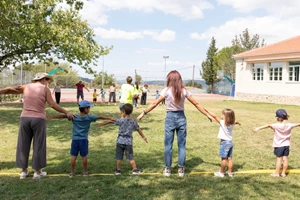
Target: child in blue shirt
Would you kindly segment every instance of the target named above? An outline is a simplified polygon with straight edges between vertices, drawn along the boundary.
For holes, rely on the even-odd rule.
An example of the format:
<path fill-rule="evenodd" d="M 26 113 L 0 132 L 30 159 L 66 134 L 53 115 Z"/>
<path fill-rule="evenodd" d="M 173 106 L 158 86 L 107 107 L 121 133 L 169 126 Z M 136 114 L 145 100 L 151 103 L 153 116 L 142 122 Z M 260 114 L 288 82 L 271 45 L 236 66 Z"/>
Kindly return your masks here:
<path fill-rule="evenodd" d="M 100 116 L 91 115 L 87 114 L 90 112 L 90 107 L 92 107 L 92 104 L 86 100 L 82 100 L 79 104 L 79 107 L 80 113 L 75 115 L 74 119 L 72 121 L 73 124 L 72 139 L 70 154 L 71 154 L 71 161 L 70 163 L 71 167 L 71 171 L 69 177 L 71 178 L 75 176 L 75 165 L 78 154 L 79 152 L 82 158 L 83 170 L 83 176 L 88 176 L 87 168 L 88 158 L 87 160 L 88 150 L 88 133 L 90 128 L 90 124 L 91 122 L 95 122 L 97 119 L 101 119 L 112 120 L 110 117 Z M 67 118 L 67 116 L 65 115 L 57 115 L 55 116 L 47 116 L 47 119 L 56 119 Z"/>
<path fill-rule="evenodd" d="M 137 131 L 145 142 L 148 143 L 147 139 L 144 135 L 142 131 L 136 121 L 130 117 L 131 112 L 132 114 L 133 109 L 133 105 L 128 103 L 126 103 L 120 108 L 121 112 L 121 118 L 117 119 L 114 119 L 100 124 L 96 124 L 96 126 L 102 126 L 106 124 L 113 123 L 119 126 L 119 128 L 116 147 L 116 154 L 117 166 L 115 171 L 115 175 L 120 175 L 121 173 L 121 166 L 123 158 L 124 152 L 126 153 L 126 157 L 133 169 L 132 174 L 137 175 L 142 173 L 143 171 L 137 168 L 134 158 L 133 153 L 133 138 L 132 133 L 133 131 Z"/>

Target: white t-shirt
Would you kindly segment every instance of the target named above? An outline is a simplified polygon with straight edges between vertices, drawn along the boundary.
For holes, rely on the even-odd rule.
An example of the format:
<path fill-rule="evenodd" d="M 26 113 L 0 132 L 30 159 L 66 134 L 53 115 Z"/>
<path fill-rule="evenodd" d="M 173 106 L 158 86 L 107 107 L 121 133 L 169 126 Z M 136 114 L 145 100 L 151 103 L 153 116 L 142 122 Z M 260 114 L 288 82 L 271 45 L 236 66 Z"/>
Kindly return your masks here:
<path fill-rule="evenodd" d="M 229 126 L 227 126 L 226 127 L 225 122 L 224 120 L 220 120 L 220 126 L 218 136 L 219 139 L 226 140 L 232 140 L 232 133 L 234 126 L 234 124 Z"/>
<path fill-rule="evenodd" d="M 185 98 L 188 98 L 191 94 L 191 92 L 190 92 L 184 88 L 183 87 L 182 93 L 183 91 L 182 97 L 178 105 L 176 107 L 174 99 L 172 92 L 172 88 L 167 88 L 169 87 L 165 88 L 161 91 L 160 95 L 164 97 L 165 98 L 166 110 L 169 111 L 184 111 L 184 106 Z"/>
<path fill-rule="evenodd" d="M 290 141 L 292 127 L 293 129 L 295 126 L 295 124 L 287 123 L 276 123 L 271 125 L 274 131 L 273 147 L 277 147 L 290 146 Z"/>

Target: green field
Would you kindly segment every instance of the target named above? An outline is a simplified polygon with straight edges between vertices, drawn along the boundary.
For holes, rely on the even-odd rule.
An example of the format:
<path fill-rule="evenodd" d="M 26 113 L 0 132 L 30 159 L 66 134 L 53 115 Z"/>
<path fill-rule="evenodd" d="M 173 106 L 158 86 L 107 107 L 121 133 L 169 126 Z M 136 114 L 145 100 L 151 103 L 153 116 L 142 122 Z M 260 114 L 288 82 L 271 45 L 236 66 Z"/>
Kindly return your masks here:
<path fill-rule="evenodd" d="M 164 199 L 300 199 L 300 174 L 290 173 L 286 178 L 274 178 L 270 176 L 270 172 L 258 171 L 264 173 L 242 173 L 251 170 L 275 170 L 275 158 L 272 145 L 273 133 L 270 128 L 257 133 L 251 132 L 254 127 L 275 122 L 275 111 L 279 108 L 285 108 L 290 116 L 289 122 L 299 123 L 300 115 L 298 106 L 230 101 L 222 102 L 202 102 L 207 109 L 220 115 L 222 108 L 232 108 L 236 114 L 236 119 L 243 125 L 235 127 L 233 135 L 234 146 L 233 155 L 235 176 L 231 178 L 227 177 L 221 178 L 213 177 L 212 173 L 218 171 L 220 166 L 219 149 L 219 142 L 217 135 L 219 127 L 217 123 L 209 121 L 205 116 L 201 114 L 190 104 L 186 103 L 186 113 L 188 124 L 186 169 L 186 177 L 180 178 L 177 174 L 177 139 L 175 138 L 173 150 L 173 173 L 171 177 L 165 177 L 161 174 L 164 167 L 164 157 L 163 132 L 165 113 L 165 106 L 159 106 L 143 118 L 139 123 L 144 133 L 148 137 L 149 143 L 145 143 L 135 131 L 134 136 L 134 147 L 135 159 L 138 167 L 144 170 L 144 174 L 137 176 L 131 175 L 131 168 L 127 161 L 123 161 L 122 175 L 115 177 L 113 173 L 115 166 L 115 145 L 118 128 L 115 124 L 99 128 L 92 123 L 89 136 L 89 158 L 88 169 L 90 177 L 81 177 L 81 159 L 77 159 L 76 172 L 77 176 L 72 179 L 68 178 L 70 157 L 69 153 L 71 140 L 72 123 L 65 119 L 48 121 L 47 130 L 47 156 L 48 166 L 44 169 L 50 175 L 40 180 L 32 180 L 33 170 L 29 166 L 30 176 L 24 180 L 20 180 L 18 175 L 21 169 L 15 168 L 15 155 L 19 118 L 22 108 L 22 104 L 0 104 L 0 123 L 1 127 L 0 136 L 0 199 Z M 292 135 L 289 162 L 289 169 L 295 170 L 300 168 L 300 128 L 295 128 Z M 117 106 L 105 106 L 91 107 L 91 114 L 119 117 L 119 111 Z M 74 113 L 78 113 L 78 109 L 75 103 L 63 103 L 62 106 Z M 134 110 L 132 117 L 136 117 L 144 108 Z M 47 108 L 47 115 L 57 114 L 51 108 Z"/>

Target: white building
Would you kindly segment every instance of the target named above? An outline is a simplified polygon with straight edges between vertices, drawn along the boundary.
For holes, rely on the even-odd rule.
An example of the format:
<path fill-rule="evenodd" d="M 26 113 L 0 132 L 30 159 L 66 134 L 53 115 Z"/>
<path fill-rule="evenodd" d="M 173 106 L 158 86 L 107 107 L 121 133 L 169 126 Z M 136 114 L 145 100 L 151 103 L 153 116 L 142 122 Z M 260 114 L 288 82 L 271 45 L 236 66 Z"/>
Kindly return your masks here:
<path fill-rule="evenodd" d="M 292 38 L 245 52 L 235 55 L 234 58 L 236 61 L 236 78 L 235 99 L 238 100 L 287 104 L 300 105 L 300 79 L 299 75 L 300 63 L 300 35 Z"/>

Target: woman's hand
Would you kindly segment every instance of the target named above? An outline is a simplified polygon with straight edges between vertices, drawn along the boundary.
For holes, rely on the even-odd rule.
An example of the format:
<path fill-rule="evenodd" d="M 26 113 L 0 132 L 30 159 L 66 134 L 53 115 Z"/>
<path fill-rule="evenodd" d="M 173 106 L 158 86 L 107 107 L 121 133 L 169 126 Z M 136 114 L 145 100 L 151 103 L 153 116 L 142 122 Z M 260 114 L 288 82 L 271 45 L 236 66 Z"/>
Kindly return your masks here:
<path fill-rule="evenodd" d="M 67 112 L 66 114 L 68 119 L 71 120 L 73 120 L 75 116 L 75 115 L 70 112 Z"/>

